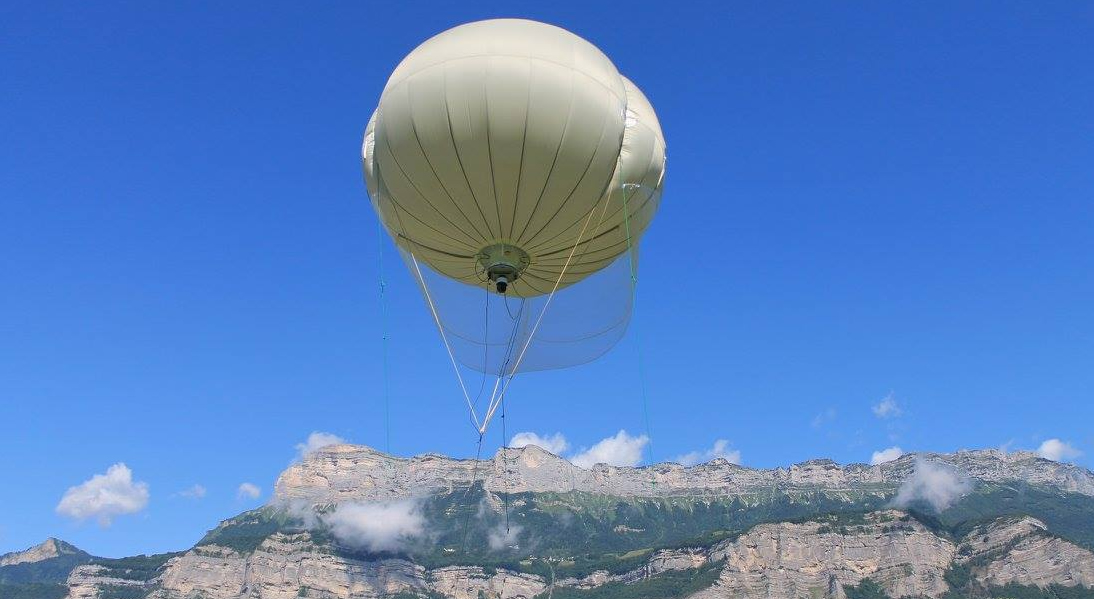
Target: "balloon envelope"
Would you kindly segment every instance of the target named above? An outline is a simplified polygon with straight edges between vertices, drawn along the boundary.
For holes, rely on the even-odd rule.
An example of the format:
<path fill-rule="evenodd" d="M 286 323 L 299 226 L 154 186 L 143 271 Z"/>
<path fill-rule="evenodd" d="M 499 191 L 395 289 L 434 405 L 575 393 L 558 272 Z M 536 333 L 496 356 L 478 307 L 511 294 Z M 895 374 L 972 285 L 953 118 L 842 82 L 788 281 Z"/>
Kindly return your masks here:
<path fill-rule="evenodd" d="M 561 28 L 528 20 L 500 19 L 466 24 L 441 33 L 412 51 L 395 69 L 368 124 L 362 151 L 368 190 L 383 223 L 398 245 L 440 275 L 471 286 L 489 287 L 499 273 L 509 277 L 507 296 L 535 297 L 572 285 L 607 267 L 635 245 L 657 210 L 664 176 L 665 144 L 653 107 L 635 85 L 619 74 L 612 62 L 592 44 Z"/>

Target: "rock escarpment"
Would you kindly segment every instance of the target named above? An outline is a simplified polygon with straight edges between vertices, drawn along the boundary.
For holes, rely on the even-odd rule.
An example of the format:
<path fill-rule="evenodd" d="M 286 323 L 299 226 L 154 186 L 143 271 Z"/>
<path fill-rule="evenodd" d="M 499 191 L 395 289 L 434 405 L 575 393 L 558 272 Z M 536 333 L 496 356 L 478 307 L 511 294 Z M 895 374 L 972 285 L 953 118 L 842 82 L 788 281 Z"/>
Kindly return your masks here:
<path fill-rule="evenodd" d="M 490 599 L 661 596 L 667 594 L 705 599 L 738 598 L 793 599 L 845 599 L 868 590 L 895 598 L 992 597 L 1002 587 L 1033 593 L 1094 587 L 1094 475 L 1085 469 L 1041 459 L 1032 454 L 988 451 L 911 455 L 877 467 L 820 460 L 769 470 L 749 469 L 720 460 L 688 468 L 668 463 L 640 469 L 599 465 L 585 470 L 536 447 L 504 450 L 488 461 L 458 460 L 437 456 L 397 458 L 360 446 L 334 445 L 313 453 L 280 475 L 271 505 L 224 522 L 192 549 L 178 555 L 96 561 L 73 569 L 67 583 L 71 599 L 150 597 L 154 599 L 411 598 Z M 960 499 L 933 515 L 888 507 L 923 463 L 942 464 L 962 482 Z M 374 518 L 418 518 L 411 535 L 370 547 L 363 531 L 375 523 L 353 520 L 354 513 Z"/>
<path fill-rule="evenodd" d="M 1008 518 L 977 529 L 953 542 L 903 512 L 892 510 L 867 514 L 854 523 L 820 521 L 763 524 L 738 537 L 710 547 L 656 551 L 638 568 L 617 574 L 601 571 L 583 577 L 553 580 L 541 575 L 472 566 L 452 566 L 430 570 L 405 559 L 358 560 L 345 558 L 316 543 L 309 533 L 274 534 L 250 555 L 217 546 L 202 546 L 170 560 L 159 577 L 146 583 L 103 577 L 100 566 L 81 566 L 70 578 L 71 598 L 94 598 L 102 587 L 145 588 L 154 599 L 228 598 L 277 599 L 296 597 L 377 598 L 399 595 L 442 596 L 457 599 L 530 599 L 561 588 L 589 590 L 609 585 L 638 585 L 670 571 L 690 571 L 712 564 L 719 571 L 714 585 L 693 595 L 697 599 L 720 599 L 734 597 L 792 598 L 845 597 L 844 587 L 871 579 L 891 597 L 941 597 L 951 590 L 945 575 L 955 565 L 975 563 L 973 580 L 986 587 L 1012 583 L 1034 586 L 1094 586 L 1094 553 L 1046 533 L 1043 524 L 1031 518 Z"/>
<path fill-rule="evenodd" d="M 626 497 L 733 495 L 745 497 L 768 494 L 775 488 L 784 492 L 822 490 L 834 493 L 891 493 L 913 472 L 917 458 L 948 465 L 969 478 L 986 482 L 1020 481 L 1049 486 L 1064 491 L 1094 496 L 1094 474 L 1080 467 L 1043 459 L 1030 452 L 1004 453 L 996 450 L 966 451 L 950 454 L 909 454 L 891 462 L 873 466 L 854 464 L 842 466 L 828 460 L 814 460 L 784 468 L 762 470 L 738 466 L 720 458 L 691 468 L 669 463 L 637 468 L 598 465 L 586 470 L 534 446 L 501 450 L 490 460 L 460 460 L 432 454 L 410 458 L 393 457 L 363 446 L 335 445 L 324 448 L 286 470 L 275 484 L 275 498 L 285 501 L 302 500 L 314 503 L 389 500 L 460 489 L 480 480 L 487 491 L 512 493 L 579 492 Z"/>

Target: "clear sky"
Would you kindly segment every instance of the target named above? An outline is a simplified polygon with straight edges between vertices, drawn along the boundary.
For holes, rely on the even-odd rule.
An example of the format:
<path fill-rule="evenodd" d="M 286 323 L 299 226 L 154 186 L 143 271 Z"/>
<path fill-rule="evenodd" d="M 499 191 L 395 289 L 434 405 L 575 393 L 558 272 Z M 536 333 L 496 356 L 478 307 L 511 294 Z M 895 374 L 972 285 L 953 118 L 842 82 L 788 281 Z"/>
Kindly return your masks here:
<path fill-rule="evenodd" d="M 560 1 L 527 3 L 299 2 L 177 3 L 4 3 L 0 21 L 0 552 L 20 549 L 53 534 L 103 556 L 185 549 L 218 521 L 267 500 L 275 478 L 314 430 L 384 448 L 376 225 L 358 164 L 361 133 L 392 67 L 420 41 L 455 24 L 495 16 L 524 16 L 564 26 L 598 45 L 646 92 L 659 114 L 670 149 L 667 186 L 660 212 L 644 242 L 636 328 L 607 357 L 587 366 L 520 377 L 510 393 L 508 430 L 565 435 L 574 453 L 622 430 L 645 435 L 636 369 L 635 330 L 643 340 L 653 441 L 645 456 L 664 461 L 723 441 L 746 465 L 771 468 L 821 456 L 854 463 L 895 445 L 906 451 L 994 447 L 1035 449 L 1050 438 L 1070 444 L 1062 459 L 1094 464 L 1094 44 L 1094 5 L 1074 2 L 617 3 Z M 390 450 L 397 454 L 474 455 L 474 437 L 442 346 L 413 283 L 385 240 L 392 304 Z M 148 487 L 147 505 L 104 526 L 55 511 L 67 490 L 120 462 Z M 243 481 L 262 488 L 258 499 L 236 497 Z M 203 498 L 183 495 L 196 484 L 207 490 Z"/>

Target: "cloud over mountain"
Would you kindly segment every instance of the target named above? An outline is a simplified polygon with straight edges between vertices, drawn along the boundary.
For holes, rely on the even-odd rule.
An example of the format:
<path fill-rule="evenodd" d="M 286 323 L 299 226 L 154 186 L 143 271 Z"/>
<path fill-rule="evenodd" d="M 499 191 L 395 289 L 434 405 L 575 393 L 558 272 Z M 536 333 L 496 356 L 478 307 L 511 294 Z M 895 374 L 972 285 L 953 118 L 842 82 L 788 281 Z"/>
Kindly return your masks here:
<path fill-rule="evenodd" d="M 1060 462 L 1072 460 L 1081 457 L 1083 453 L 1068 443 L 1056 438 L 1052 438 L 1044 441 L 1035 452 L 1042 458 Z"/>
<path fill-rule="evenodd" d="M 533 445 L 537 446 L 553 454 L 561 456 L 570 446 L 563 433 L 557 432 L 553 435 L 541 436 L 533 432 L 520 432 L 513 436 L 509 445 L 512 447 L 518 448 Z"/>
<path fill-rule="evenodd" d="M 711 448 L 704 451 L 693 451 L 676 457 L 674 461 L 685 466 L 690 466 L 710 461 L 719 458 L 725 459 L 733 464 L 741 464 L 741 452 L 738 450 L 729 449 L 729 441 L 724 439 L 717 439 Z"/>
<path fill-rule="evenodd" d="M 892 503 L 898 507 L 906 507 L 918 501 L 929 503 L 936 511 L 943 511 L 972 489 L 972 482 L 949 465 L 932 462 L 917 457 L 912 474 L 902 483 Z"/>
<path fill-rule="evenodd" d="M 237 494 L 237 499 L 257 499 L 261 494 L 261 488 L 254 484 L 249 482 L 244 482 L 238 487 Z"/>
<path fill-rule="evenodd" d="M 587 449 L 584 449 L 569 459 L 572 463 L 582 468 L 589 468 L 599 463 L 617 466 L 635 466 L 641 462 L 643 449 L 649 442 L 647 435 L 631 436 L 624 430 L 620 430 L 616 435 L 604 439 Z"/>
<path fill-rule="evenodd" d="M 873 452 L 870 462 L 871 465 L 876 465 L 896 460 L 904 454 L 903 450 L 899 446 L 894 446 L 882 450 Z"/>
<path fill-rule="evenodd" d="M 346 443 L 346 440 L 335 434 L 318 431 L 313 431 L 303 443 L 299 443 L 295 447 L 298 453 L 298 457 L 301 459 L 322 448 L 327 446 Z"/>
<path fill-rule="evenodd" d="M 321 516 L 322 521 L 339 541 L 347 545 L 372 551 L 395 550 L 401 548 L 406 540 L 420 536 L 424 531 L 425 520 L 420 510 L 420 503 L 415 500 L 399 500 L 401 501 L 362 503 L 339 503 L 331 513 Z"/>

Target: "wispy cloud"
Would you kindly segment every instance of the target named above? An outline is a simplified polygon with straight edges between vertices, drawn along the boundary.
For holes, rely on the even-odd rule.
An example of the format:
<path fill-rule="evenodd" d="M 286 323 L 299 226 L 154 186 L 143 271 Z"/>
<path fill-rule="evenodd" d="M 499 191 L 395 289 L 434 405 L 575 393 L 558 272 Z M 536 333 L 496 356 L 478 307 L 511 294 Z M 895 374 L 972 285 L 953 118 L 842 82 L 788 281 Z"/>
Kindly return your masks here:
<path fill-rule="evenodd" d="M 537 446 L 553 454 L 561 456 L 569 447 L 569 444 L 563 433 L 557 432 L 553 435 L 549 435 L 541 436 L 533 432 L 520 432 L 513 436 L 510 442 L 510 447 L 523 447 L 531 445 Z"/>
<path fill-rule="evenodd" d="M 237 491 L 237 499 L 244 499 L 253 500 L 258 498 L 261 494 L 261 487 L 249 482 L 245 482 L 240 484 Z"/>
<path fill-rule="evenodd" d="M 521 525 L 512 525 L 507 529 L 504 523 L 500 523 L 488 532 L 488 543 L 490 548 L 496 551 L 508 548 L 515 548 L 518 544 L 518 538 L 523 529 Z"/>
<path fill-rule="evenodd" d="M 68 488 L 56 508 L 56 513 L 81 521 L 94 517 L 101 527 L 109 527 L 117 516 L 140 512 L 147 506 L 150 495 L 148 485 L 143 482 L 134 482 L 131 470 L 123 463 L 118 463 L 109 467 L 105 474 L 97 474 L 82 484 Z"/>
<path fill-rule="evenodd" d="M 1061 462 L 1073 460 L 1080 457 L 1084 454 L 1069 443 L 1053 437 L 1042 442 L 1036 452 L 1041 457 L 1050 460 Z"/>
<path fill-rule="evenodd" d="M 634 436 L 629 435 L 625 430 L 620 430 L 616 435 L 604 439 L 587 449 L 584 449 L 569 459 L 572 463 L 582 468 L 589 468 L 600 463 L 617 466 L 636 466 L 641 462 L 643 449 L 649 443 L 649 439 L 646 435 Z"/>
<path fill-rule="evenodd" d="M 943 511 L 972 489 L 972 482 L 947 464 L 936 463 L 917 458 L 913 472 L 902 484 L 892 503 L 898 507 L 906 507 L 917 501 L 923 501 L 929 504 L 937 511 Z"/>
<path fill-rule="evenodd" d="M 811 426 L 816 429 L 819 429 L 831 423 L 836 419 L 837 413 L 835 408 L 831 407 L 817 414 L 811 421 Z"/>
<path fill-rule="evenodd" d="M 308 437 L 305 442 L 297 444 L 295 447 L 298 453 L 298 457 L 302 459 L 322 448 L 333 445 L 346 443 L 346 440 L 341 437 L 331 433 L 317 431 L 313 431 Z"/>
<path fill-rule="evenodd" d="M 903 451 L 900 447 L 894 446 L 882 450 L 873 452 L 870 462 L 871 465 L 877 465 L 883 463 L 894 461 L 904 455 Z"/>
<path fill-rule="evenodd" d="M 203 499 L 207 494 L 207 489 L 200 484 L 194 484 L 194 485 L 177 493 L 179 496 L 192 499 Z"/>
<path fill-rule="evenodd" d="M 401 500 L 389 502 L 355 503 L 339 503 L 333 511 L 321 517 L 332 533 L 343 544 L 372 551 L 397 550 L 404 546 L 405 542 L 423 534 L 425 521 L 420 509 L 420 503 L 415 500 Z"/>
<path fill-rule="evenodd" d="M 872 411 L 876 417 L 883 419 L 897 418 L 903 415 L 904 411 L 891 392 L 877 404 L 872 407 Z"/>
<path fill-rule="evenodd" d="M 719 439 L 714 442 L 713 447 L 704 451 L 693 451 L 679 456 L 673 461 L 686 466 L 690 466 L 720 458 L 725 459 L 731 463 L 740 465 L 741 461 L 741 452 L 738 450 L 729 449 L 729 441 L 724 439 Z"/>

